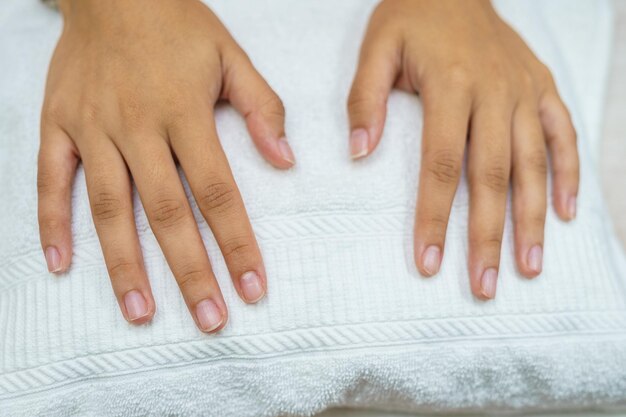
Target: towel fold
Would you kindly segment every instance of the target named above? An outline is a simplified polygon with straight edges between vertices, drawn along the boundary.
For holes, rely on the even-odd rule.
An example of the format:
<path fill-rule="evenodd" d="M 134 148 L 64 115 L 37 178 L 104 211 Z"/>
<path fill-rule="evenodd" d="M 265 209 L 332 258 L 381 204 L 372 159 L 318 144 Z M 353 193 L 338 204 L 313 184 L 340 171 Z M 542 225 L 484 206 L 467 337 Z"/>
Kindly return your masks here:
<path fill-rule="evenodd" d="M 565 224 L 549 209 L 546 227 L 544 273 L 534 281 L 522 278 L 515 269 L 510 215 L 505 230 L 497 298 L 488 304 L 474 300 L 466 271 L 468 189 L 463 178 L 452 209 L 442 270 L 435 279 L 421 279 L 413 266 L 412 233 L 420 154 L 421 108 L 418 97 L 397 91 L 390 96 L 384 138 L 374 154 L 356 164 L 348 157 L 348 129 L 345 104 L 361 40 L 375 0 L 240 0 L 208 2 L 283 100 L 288 113 L 286 130 L 299 163 L 288 172 L 274 170 L 263 161 L 252 144 L 240 114 L 221 104 L 216 113 L 219 134 L 245 201 L 265 259 L 269 288 L 267 300 L 250 307 L 237 298 L 216 243 L 194 204 L 193 208 L 231 314 L 229 324 L 219 335 L 209 336 L 196 330 L 144 215 L 139 199 L 135 196 L 137 225 L 158 311 L 151 325 L 135 328 L 123 320 L 112 292 L 88 206 L 84 174 L 79 168 L 73 195 L 74 260 L 70 272 L 56 279 L 47 273 L 37 236 L 35 179 L 39 115 L 47 67 L 61 23 L 59 16 L 36 1 L 5 0 L 0 8 L 0 271 L 0 414 L 10 416 L 286 416 L 307 416 L 334 406 L 372 407 L 415 412 L 505 412 L 566 409 L 626 409 L 626 263 L 612 233 L 594 172 L 591 149 L 596 138 L 606 71 L 611 13 L 607 1 L 497 2 L 498 8 L 552 70 L 580 134 L 581 182 L 577 221 Z M 580 68 L 589 59 L 595 65 Z"/>

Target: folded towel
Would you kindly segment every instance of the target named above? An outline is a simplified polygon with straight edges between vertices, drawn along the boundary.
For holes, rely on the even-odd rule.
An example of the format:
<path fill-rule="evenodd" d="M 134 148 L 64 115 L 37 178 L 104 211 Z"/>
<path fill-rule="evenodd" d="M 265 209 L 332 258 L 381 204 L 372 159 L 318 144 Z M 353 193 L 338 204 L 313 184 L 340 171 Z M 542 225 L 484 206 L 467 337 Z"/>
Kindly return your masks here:
<path fill-rule="evenodd" d="M 265 260 L 269 284 L 268 298 L 254 306 L 246 306 L 236 296 L 217 246 L 194 205 L 198 221 L 231 313 L 228 326 L 217 336 L 204 335 L 195 328 L 136 197 L 136 215 L 145 261 L 159 309 L 151 325 L 136 328 L 123 321 L 112 293 L 89 211 L 83 171 L 79 170 L 73 195 L 74 260 L 70 272 L 58 279 L 47 274 L 37 234 L 35 181 L 39 115 L 47 65 L 61 24 L 59 16 L 36 1 L 3 0 L 0 11 L 0 245 L 0 415 L 15 416 L 307 416 L 333 406 L 372 407 L 415 412 L 517 411 L 591 408 L 626 409 L 626 263 L 610 228 L 587 147 L 597 134 L 598 107 L 586 102 L 585 91 L 596 99 L 605 73 L 595 72 L 595 87 L 575 83 L 583 69 L 571 66 L 593 56 L 604 61 L 610 15 L 607 1 L 498 2 L 499 9 L 552 69 L 580 133 L 582 177 L 577 221 L 565 224 L 550 210 L 547 218 L 544 273 L 532 282 L 519 276 L 514 266 L 511 223 L 507 222 L 497 299 L 483 304 L 470 294 L 466 265 L 467 243 L 467 187 L 463 179 L 452 210 L 442 270 L 435 279 L 420 279 L 413 265 L 411 243 L 420 149 L 421 107 L 416 96 L 395 91 L 390 98 L 385 136 L 375 154 L 355 164 L 348 157 L 345 103 L 362 35 L 375 0 L 238 0 L 209 2 L 283 100 L 287 109 L 287 132 L 299 162 L 294 169 L 283 173 L 268 167 L 253 147 L 241 117 L 226 105 L 217 110 L 218 130 L 252 219 Z M 554 33 L 563 22 L 580 30 L 566 37 Z M 590 46 L 582 32 L 596 34 L 598 43 Z"/>

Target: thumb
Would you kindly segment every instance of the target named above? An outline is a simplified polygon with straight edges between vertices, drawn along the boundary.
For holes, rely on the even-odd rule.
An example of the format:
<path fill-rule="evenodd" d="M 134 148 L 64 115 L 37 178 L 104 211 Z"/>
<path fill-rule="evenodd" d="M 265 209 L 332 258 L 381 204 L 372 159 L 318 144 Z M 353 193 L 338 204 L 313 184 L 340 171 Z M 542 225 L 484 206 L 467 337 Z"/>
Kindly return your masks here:
<path fill-rule="evenodd" d="M 399 49 L 394 38 L 390 36 L 375 32 L 370 29 L 366 35 L 362 46 L 357 70 L 348 99 L 348 111 L 350 126 L 350 152 L 353 159 L 362 158 L 372 152 L 379 142 L 382 135 L 386 114 L 387 98 L 393 86 L 400 68 L 400 62 Z"/>
<path fill-rule="evenodd" d="M 248 130 L 257 148 L 264 158 L 276 168 L 287 169 L 294 165 L 295 158 L 285 136 L 284 126 L 285 120 L 285 110 L 281 100 L 255 68 L 247 56 L 237 45 L 230 53 L 224 55 L 224 79 L 223 98 L 227 99 L 245 118 Z"/>

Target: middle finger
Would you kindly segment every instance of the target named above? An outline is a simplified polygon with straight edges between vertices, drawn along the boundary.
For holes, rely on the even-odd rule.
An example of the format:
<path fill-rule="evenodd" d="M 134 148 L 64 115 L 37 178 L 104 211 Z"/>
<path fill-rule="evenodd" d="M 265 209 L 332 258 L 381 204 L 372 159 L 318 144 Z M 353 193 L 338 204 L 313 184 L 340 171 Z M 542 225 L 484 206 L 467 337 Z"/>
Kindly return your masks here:
<path fill-rule="evenodd" d="M 161 247 L 168 264 L 176 279 L 186 303 L 198 327 L 204 332 L 213 332 L 223 328 L 227 318 L 227 310 L 220 290 L 209 261 L 208 256 L 183 188 L 169 147 L 163 137 L 156 137 L 149 141 L 144 138 L 136 138 L 126 141 L 126 147 L 121 151 L 125 156 L 138 190 L 151 227 Z M 151 144 L 138 146 L 143 143 Z"/>
<path fill-rule="evenodd" d="M 474 295 L 482 299 L 491 299 L 495 297 L 505 216 L 507 192 L 509 183 L 511 146 L 510 142 L 512 105 L 505 97 L 488 100 L 476 107 L 472 118 L 470 136 L 468 158 L 468 175 L 470 194 L 469 225 L 469 267 L 471 290 Z"/>

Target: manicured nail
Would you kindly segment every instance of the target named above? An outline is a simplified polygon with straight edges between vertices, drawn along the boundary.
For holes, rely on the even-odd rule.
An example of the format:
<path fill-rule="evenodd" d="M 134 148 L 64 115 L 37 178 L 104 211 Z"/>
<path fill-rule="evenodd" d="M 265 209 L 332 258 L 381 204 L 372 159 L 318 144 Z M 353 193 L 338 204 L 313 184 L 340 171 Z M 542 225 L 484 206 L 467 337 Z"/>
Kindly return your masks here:
<path fill-rule="evenodd" d="M 48 246 L 45 251 L 45 256 L 49 272 L 59 272 L 61 269 L 61 257 L 59 251 L 53 246 Z"/>
<path fill-rule="evenodd" d="M 483 273 L 481 280 L 481 293 L 485 298 L 490 299 L 495 298 L 498 271 L 494 268 L 487 268 Z"/>
<path fill-rule="evenodd" d="M 567 202 L 567 207 L 568 215 L 570 219 L 574 219 L 576 215 L 576 197 L 574 196 L 570 196 Z"/>
<path fill-rule="evenodd" d="M 278 140 L 278 145 L 279 151 L 283 159 L 288 162 L 292 164 L 295 164 L 295 158 L 291 148 L 287 141 L 285 137 L 283 137 Z"/>
<path fill-rule="evenodd" d="M 441 250 L 436 245 L 431 245 L 424 251 L 423 256 L 423 267 L 426 273 L 430 276 L 437 274 L 439 270 L 441 261 Z"/>
<path fill-rule="evenodd" d="M 223 320 L 223 315 L 221 311 L 212 299 L 206 299 L 196 304 L 196 316 L 200 327 L 202 331 L 206 332 L 210 332 L 218 328 L 222 324 Z"/>
<path fill-rule="evenodd" d="M 529 251 L 527 257 L 527 265 L 533 272 L 540 273 L 542 269 L 542 261 L 543 251 L 541 245 L 534 245 Z"/>
<path fill-rule="evenodd" d="M 364 129 L 360 128 L 353 131 L 350 136 L 350 151 L 352 159 L 357 159 L 366 156 L 368 152 L 368 132 Z"/>
<path fill-rule="evenodd" d="M 251 271 L 243 274 L 240 280 L 241 289 L 245 300 L 249 303 L 255 303 L 261 299 L 265 295 L 265 291 L 262 285 L 260 278 L 257 273 Z"/>
<path fill-rule="evenodd" d="M 143 295 L 139 291 L 135 290 L 130 290 L 124 297 L 124 302 L 126 309 L 128 317 L 126 318 L 130 321 L 134 321 L 146 316 L 149 313 L 147 303 Z"/>

